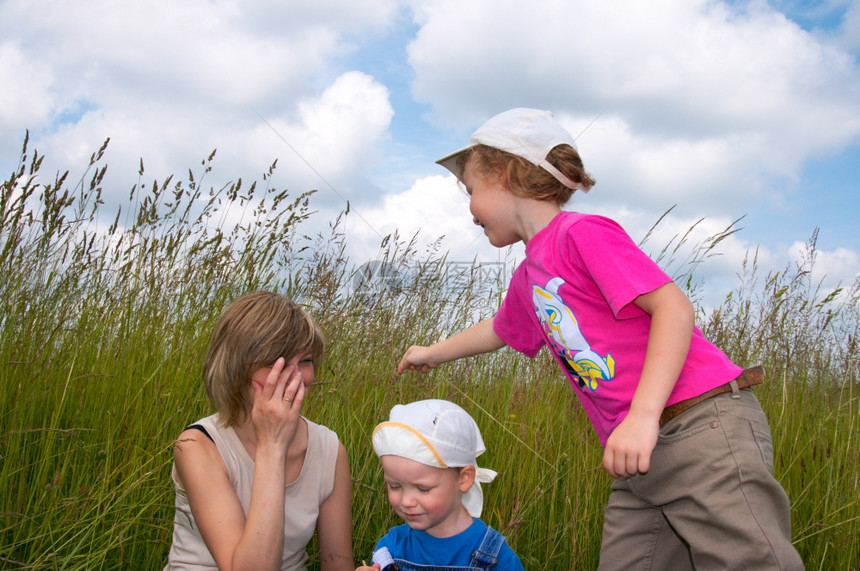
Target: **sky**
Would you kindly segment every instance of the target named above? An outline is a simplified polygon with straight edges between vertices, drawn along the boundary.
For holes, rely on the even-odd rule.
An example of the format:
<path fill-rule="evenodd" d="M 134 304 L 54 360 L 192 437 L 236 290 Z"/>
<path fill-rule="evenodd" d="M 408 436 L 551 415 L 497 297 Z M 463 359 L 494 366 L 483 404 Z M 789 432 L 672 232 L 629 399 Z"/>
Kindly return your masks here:
<path fill-rule="evenodd" d="M 108 206 L 126 201 L 143 160 L 143 183 L 200 170 L 201 161 L 218 149 L 207 184 L 259 180 L 275 159 L 279 163 L 270 183 L 297 194 L 316 188 L 308 233 L 323 232 L 350 203 L 345 225 L 347 253 L 356 265 L 378 258 L 381 239 L 396 230 L 404 240 L 415 235 L 421 248 L 437 242 L 450 260 L 513 263 L 522 257 L 522 244 L 500 251 L 490 246 L 468 212 L 468 197 L 436 159 L 467 144 L 471 133 L 490 116 L 513 107 L 546 108 L 574 135 L 586 167 L 598 183 L 587 196 L 578 192 L 565 208 L 608 216 L 620 222 L 637 242 L 669 210 L 644 247 L 652 255 L 693 228 L 688 244 L 697 244 L 737 221 L 738 231 L 718 244 L 717 254 L 695 271 L 707 295 L 718 301 L 733 287 L 745 258 L 755 252 L 761 271 L 781 271 L 803 260 L 804 245 L 817 235 L 814 275 L 826 288 L 852 284 L 860 274 L 860 75 L 860 2 L 853 0 L 798 1 L 622 0 L 317 0 L 313 2 L 192 0 L 114 1 L 0 0 L 0 173 L 6 178 L 17 166 L 26 131 L 32 148 L 45 156 L 42 179 L 66 169 L 80 178 L 92 153 L 109 137 L 104 193 Z"/>

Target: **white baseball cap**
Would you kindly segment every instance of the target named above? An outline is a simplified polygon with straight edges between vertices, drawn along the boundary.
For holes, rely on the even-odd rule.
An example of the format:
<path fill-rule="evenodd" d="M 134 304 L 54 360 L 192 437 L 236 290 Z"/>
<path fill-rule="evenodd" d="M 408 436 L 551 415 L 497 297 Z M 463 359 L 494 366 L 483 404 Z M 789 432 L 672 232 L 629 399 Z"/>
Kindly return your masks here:
<path fill-rule="evenodd" d="M 463 183 L 463 168 L 458 159 L 461 154 L 479 144 L 495 148 L 521 157 L 548 172 L 567 188 L 587 192 L 588 189 L 570 179 L 546 160 L 551 150 L 562 143 L 576 148 L 573 137 L 553 117 L 552 112 L 527 108 L 514 108 L 492 117 L 479 127 L 471 136 L 471 144 L 435 161 L 450 171 Z"/>
<path fill-rule="evenodd" d="M 377 456 L 392 455 L 409 459 L 432 467 L 443 468 L 474 466 L 477 472 L 473 486 L 463 495 L 462 502 L 471 516 L 480 517 L 484 499 L 479 483 L 489 483 L 497 476 L 495 471 L 477 467 L 476 457 L 486 451 L 478 426 L 469 414 L 456 404 L 444 400 L 430 399 L 403 405 L 396 405 L 391 409 L 389 421 L 381 423 L 373 430 L 372 443 Z"/>

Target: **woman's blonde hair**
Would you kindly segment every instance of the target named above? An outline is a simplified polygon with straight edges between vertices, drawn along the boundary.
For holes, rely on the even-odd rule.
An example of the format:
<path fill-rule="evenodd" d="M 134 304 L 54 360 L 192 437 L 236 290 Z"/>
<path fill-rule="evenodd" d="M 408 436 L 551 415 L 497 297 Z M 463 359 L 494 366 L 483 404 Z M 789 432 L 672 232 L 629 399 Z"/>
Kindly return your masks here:
<path fill-rule="evenodd" d="M 260 368 L 272 366 L 277 359 L 282 357 L 288 360 L 301 353 L 309 352 L 316 370 L 320 367 L 323 359 L 325 343 L 323 335 L 311 317 L 295 303 L 284 296 L 273 292 L 260 291 L 241 296 L 229 304 L 218 319 L 212 335 L 204 366 L 203 375 L 205 387 L 210 400 L 220 413 L 221 424 L 231 426 L 249 417 L 252 403 L 249 398 L 249 388 L 253 372 Z"/>
<path fill-rule="evenodd" d="M 546 170 L 519 156 L 488 146 L 479 144 L 464 151 L 458 159 L 463 169 L 468 163 L 482 175 L 504 175 L 507 182 L 507 188 L 516 195 L 533 199 L 551 201 L 560 206 L 568 202 L 574 191 L 564 185 Z M 576 149 L 569 145 L 564 144 L 553 147 L 546 159 L 567 177 L 587 192 L 596 182 L 586 171 L 582 160 Z"/>

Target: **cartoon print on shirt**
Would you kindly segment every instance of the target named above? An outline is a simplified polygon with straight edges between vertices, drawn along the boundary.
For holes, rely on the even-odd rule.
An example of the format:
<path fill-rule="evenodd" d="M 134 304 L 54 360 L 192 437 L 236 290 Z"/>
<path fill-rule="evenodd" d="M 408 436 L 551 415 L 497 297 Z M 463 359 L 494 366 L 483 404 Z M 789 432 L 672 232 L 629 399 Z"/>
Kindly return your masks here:
<path fill-rule="evenodd" d="M 556 277 L 548 281 L 544 289 L 537 284 L 533 285 L 533 301 L 536 313 L 544 331 L 551 342 L 552 346 L 569 373 L 576 378 L 580 388 L 588 387 L 591 391 L 597 391 L 600 381 L 608 381 L 615 377 L 615 362 L 611 354 L 602 357 L 592 349 L 580 330 L 577 320 L 570 309 L 564 303 L 558 294 L 558 288 L 565 282 L 562 278 Z"/>

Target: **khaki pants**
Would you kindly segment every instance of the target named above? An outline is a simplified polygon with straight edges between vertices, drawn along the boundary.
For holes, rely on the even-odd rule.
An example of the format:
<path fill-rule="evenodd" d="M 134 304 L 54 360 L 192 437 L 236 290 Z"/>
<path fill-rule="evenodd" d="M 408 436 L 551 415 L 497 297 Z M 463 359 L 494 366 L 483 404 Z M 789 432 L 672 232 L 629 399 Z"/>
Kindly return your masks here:
<path fill-rule="evenodd" d="M 606 510 L 600 564 L 600 570 L 732 570 L 803 569 L 803 563 L 791 543 L 789 502 L 784 490 L 773 477 L 773 447 L 767 420 L 752 391 L 746 389 L 710 398 L 671 420 L 661 428 L 659 440 L 653 454 L 649 473 L 615 481 Z"/>

